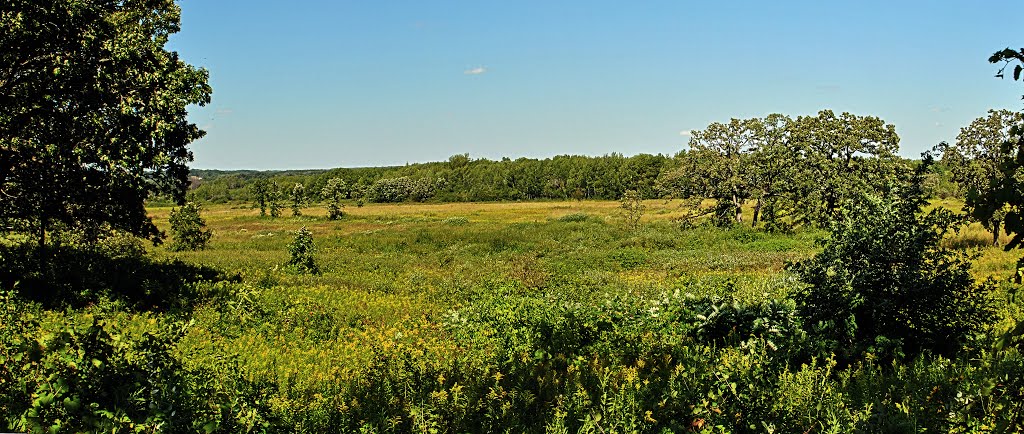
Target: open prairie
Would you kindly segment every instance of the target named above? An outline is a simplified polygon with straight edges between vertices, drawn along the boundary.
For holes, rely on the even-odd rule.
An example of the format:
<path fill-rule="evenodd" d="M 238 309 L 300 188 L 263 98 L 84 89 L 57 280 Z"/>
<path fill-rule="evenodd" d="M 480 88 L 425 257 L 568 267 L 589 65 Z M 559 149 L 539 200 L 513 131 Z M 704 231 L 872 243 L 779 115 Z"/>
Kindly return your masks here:
<path fill-rule="evenodd" d="M 786 271 L 787 264 L 813 256 L 825 231 L 800 229 L 788 234 L 773 234 L 740 226 L 729 229 L 699 226 L 683 230 L 674 219 L 680 214 L 679 202 L 649 199 L 639 228 L 630 228 L 617 201 L 426 204 L 371 204 L 347 207 L 342 220 L 328 221 L 323 208 L 304 208 L 302 216 L 262 217 L 247 207 L 214 204 L 203 211 L 214 238 L 206 250 L 176 253 L 157 248 L 155 254 L 215 267 L 242 278 L 238 284 L 221 283 L 204 289 L 213 301 L 200 305 L 177 351 L 196 366 L 213 366 L 226 357 L 249 384 L 274 385 L 276 391 L 265 396 L 271 414 L 290 415 L 293 426 L 321 427 L 336 423 L 358 426 L 374 416 L 408 428 L 408 423 L 458 419 L 454 414 L 487 414 L 499 428 L 502 409 L 516 408 L 520 424 L 530 400 L 556 399 L 516 395 L 543 389 L 543 381 L 586 383 L 572 376 L 573 363 L 590 364 L 588 371 L 606 376 L 608 393 L 625 393 L 620 389 L 634 381 L 655 381 L 658 370 L 686 368 L 673 361 L 644 374 L 645 360 L 678 325 L 657 322 L 657 310 L 678 300 L 713 300 L 757 306 L 783 299 L 801 284 Z M 945 243 L 977 257 L 976 278 L 1009 276 L 1015 256 L 990 245 L 987 231 L 975 224 L 947 237 Z M 289 244 L 301 226 L 312 231 L 319 274 L 301 273 L 287 266 Z M 638 414 L 658 418 L 658 408 L 638 408 L 636 401 L 599 404 L 619 417 Z M 636 345 L 632 350 L 610 349 L 589 354 L 580 345 Z M 150 208 L 155 221 L 164 229 L 170 208 Z M 696 419 L 720 405 L 706 400 L 704 409 L 691 407 Z M 362 398 L 379 400 L 374 408 L 360 408 Z M 935 202 L 934 206 L 957 208 L 956 202 Z M 459 396 L 460 391 L 487 396 Z M 466 408 L 490 404 L 494 409 Z"/>

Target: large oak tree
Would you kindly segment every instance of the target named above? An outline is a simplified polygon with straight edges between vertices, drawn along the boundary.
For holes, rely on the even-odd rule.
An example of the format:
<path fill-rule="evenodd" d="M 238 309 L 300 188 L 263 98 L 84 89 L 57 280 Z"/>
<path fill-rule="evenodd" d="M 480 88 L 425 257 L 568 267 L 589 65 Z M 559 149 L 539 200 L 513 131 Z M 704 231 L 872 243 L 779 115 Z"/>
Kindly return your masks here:
<path fill-rule="evenodd" d="M 180 10 L 173 0 L 6 0 L 0 3 L 0 216 L 6 230 L 31 231 L 42 245 L 55 223 L 97 234 L 97 229 L 118 229 L 158 241 L 161 235 L 146 215 L 143 203 L 152 193 L 164 193 L 182 201 L 187 182 L 188 164 L 193 158 L 187 146 L 205 133 L 187 120 L 187 106 L 208 103 L 211 92 L 206 71 L 187 64 L 166 47 L 169 36 L 179 30 Z"/>

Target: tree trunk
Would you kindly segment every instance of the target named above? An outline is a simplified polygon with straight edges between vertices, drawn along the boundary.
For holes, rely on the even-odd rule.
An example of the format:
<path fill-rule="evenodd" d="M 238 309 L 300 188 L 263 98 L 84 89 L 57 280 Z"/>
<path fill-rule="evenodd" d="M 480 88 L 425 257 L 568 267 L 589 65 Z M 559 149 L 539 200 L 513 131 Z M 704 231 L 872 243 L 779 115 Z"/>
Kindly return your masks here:
<path fill-rule="evenodd" d="M 732 200 L 735 210 L 735 218 L 737 223 L 742 223 L 742 211 L 740 202 L 737 196 L 733 193 Z"/>
<path fill-rule="evenodd" d="M 759 196 L 753 210 L 752 221 L 752 228 L 756 226 L 758 221 L 759 215 L 762 205 L 762 197 Z"/>
<path fill-rule="evenodd" d="M 1001 221 L 996 219 L 991 220 L 991 224 L 993 236 L 993 246 L 999 246 L 999 240 L 998 242 L 1000 226 Z"/>

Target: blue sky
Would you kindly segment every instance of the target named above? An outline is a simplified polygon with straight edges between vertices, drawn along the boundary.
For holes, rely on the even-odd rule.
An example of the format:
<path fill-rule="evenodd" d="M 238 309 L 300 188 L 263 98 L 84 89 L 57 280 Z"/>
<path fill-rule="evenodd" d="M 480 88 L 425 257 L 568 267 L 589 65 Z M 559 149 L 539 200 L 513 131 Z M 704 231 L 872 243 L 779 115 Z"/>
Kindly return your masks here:
<path fill-rule="evenodd" d="M 1024 36 L 1003 18 L 1024 16 L 1023 1 L 694 2 L 684 1 L 296 1 L 182 0 L 182 31 L 172 37 L 171 45 L 187 62 L 209 69 L 214 93 L 211 105 L 192 109 L 191 118 L 209 134 L 192 145 L 196 168 L 281 169 L 372 166 L 443 160 L 454 154 L 469 153 L 473 158 L 546 157 L 562 154 L 674 153 L 686 147 L 685 131 L 703 128 L 712 122 L 777 113 L 802 116 L 826 109 L 878 116 L 897 127 L 903 156 L 916 156 L 940 141 L 953 141 L 959 129 L 991 108 L 1024 109 L 1024 85 L 993 78 L 997 68 L 986 60 L 1000 48 L 1024 46 Z"/>

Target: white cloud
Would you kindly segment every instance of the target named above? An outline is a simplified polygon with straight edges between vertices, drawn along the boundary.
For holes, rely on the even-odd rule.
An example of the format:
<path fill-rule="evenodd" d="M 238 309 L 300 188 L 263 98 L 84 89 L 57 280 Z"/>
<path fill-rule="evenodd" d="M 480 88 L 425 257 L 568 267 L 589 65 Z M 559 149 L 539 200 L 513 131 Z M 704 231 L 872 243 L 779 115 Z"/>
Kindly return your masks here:
<path fill-rule="evenodd" d="M 469 75 L 478 75 L 483 74 L 487 72 L 487 68 L 480 66 L 482 67 L 478 67 L 470 69 L 464 71 L 464 74 Z"/>
<path fill-rule="evenodd" d="M 692 130 L 683 130 L 679 132 L 679 135 L 688 137 L 692 136 Z"/>

